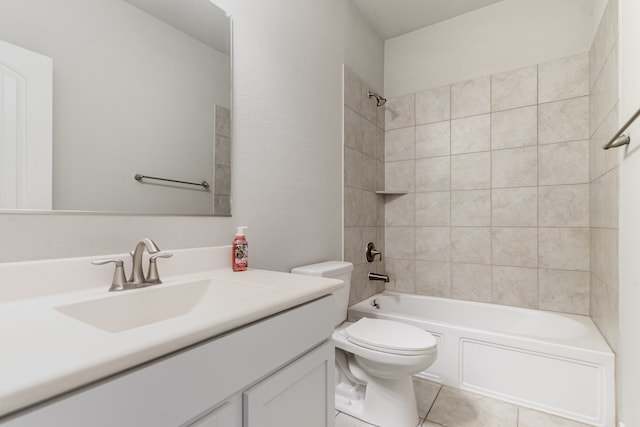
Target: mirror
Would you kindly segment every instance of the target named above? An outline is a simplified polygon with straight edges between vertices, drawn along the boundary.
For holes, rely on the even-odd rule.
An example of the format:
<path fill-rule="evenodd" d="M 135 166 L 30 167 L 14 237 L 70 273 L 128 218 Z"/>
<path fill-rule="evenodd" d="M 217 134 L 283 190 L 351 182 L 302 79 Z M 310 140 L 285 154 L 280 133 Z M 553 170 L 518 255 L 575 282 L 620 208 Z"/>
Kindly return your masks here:
<path fill-rule="evenodd" d="M 231 81 L 230 41 L 230 21 L 223 11 L 207 0 L 0 0 L 0 210 L 11 209 L 202 215 L 230 215 Z M 145 177 L 136 181 L 136 174 Z"/>

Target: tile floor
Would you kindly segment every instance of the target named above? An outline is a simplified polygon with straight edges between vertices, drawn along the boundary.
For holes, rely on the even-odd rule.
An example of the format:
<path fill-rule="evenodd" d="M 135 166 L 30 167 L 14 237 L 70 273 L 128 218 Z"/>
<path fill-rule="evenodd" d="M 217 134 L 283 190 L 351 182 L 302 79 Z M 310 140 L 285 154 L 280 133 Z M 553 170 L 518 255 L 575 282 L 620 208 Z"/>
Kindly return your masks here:
<path fill-rule="evenodd" d="M 583 427 L 589 427 L 588 425 L 533 410 L 472 393 L 415 378 L 414 383 L 418 404 L 418 410 L 421 420 L 416 427 Z M 335 420 L 335 427 L 370 427 L 373 426 L 343 413 L 337 412 Z"/>

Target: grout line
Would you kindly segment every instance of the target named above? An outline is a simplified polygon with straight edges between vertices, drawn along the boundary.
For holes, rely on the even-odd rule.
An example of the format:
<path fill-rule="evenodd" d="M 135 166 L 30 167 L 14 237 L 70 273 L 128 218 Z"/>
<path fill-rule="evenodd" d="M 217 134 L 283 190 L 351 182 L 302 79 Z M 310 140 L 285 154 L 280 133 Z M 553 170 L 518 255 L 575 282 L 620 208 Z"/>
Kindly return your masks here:
<path fill-rule="evenodd" d="M 537 105 L 536 112 L 536 154 L 537 158 L 536 171 L 536 228 L 537 229 L 536 236 L 536 300 L 535 308 L 539 310 L 540 304 L 540 136 L 539 117 L 540 105 L 539 101 L 540 83 L 540 66 L 536 64 L 536 101 Z"/>
<path fill-rule="evenodd" d="M 489 184 L 490 185 L 489 200 L 490 215 L 489 220 L 490 227 L 489 242 L 489 250 L 490 270 L 489 275 L 490 279 L 489 296 L 490 301 L 494 302 L 494 268 L 493 245 L 493 231 L 494 227 L 493 214 L 493 195 L 494 191 L 493 174 L 493 126 L 494 114 L 497 114 L 493 110 L 493 75 L 489 79 L 490 86 L 489 90 L 490 102 L 490 114 L 489 137 L 490 146 L 491 152 L 489 160 L 490 175 Z"/>
<path fill-rule="evenodd" d="M 453 265 L 452 258 L 453 251 L 452 246 L 453 238 L 452 193 L 451 188 L 452 174 L 451 157 L 452 149 L 451 145 L 452 143 L 451 130 L 453 118 L 452 98 L 452 86 L 450 83 L 449 88 L 449 155 L 450 174 L 449 178 L 450 182 L 449 189 L 449 246 L 449 284 L 448 295 L 451 299 L 453 292 Z M 442 386 L 438 392 L 439 395 Z M 428 416 L 429 411 L 427 413 Z"/>
<path fill-rule="evenodd" d="M 442 386 L 441 384 L 436 395 L 426 414 L 424 418 L 424 422 L 422 423 L 426 422 L 431 411 L 435 405 L 436 402 L 440 396 L 440 394 L 443 388 L 443 384 Z"/>

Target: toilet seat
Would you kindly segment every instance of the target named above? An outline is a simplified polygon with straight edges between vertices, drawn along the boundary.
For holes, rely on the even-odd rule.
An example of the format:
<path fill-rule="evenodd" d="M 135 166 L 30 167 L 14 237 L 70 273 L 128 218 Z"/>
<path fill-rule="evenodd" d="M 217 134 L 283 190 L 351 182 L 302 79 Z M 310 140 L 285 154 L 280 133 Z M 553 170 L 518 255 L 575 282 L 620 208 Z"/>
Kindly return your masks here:
<path fill-rule="evenodd" d="M 345 333 L 348 341 L 356 345 L 373 350 L 391 354 L 413 356 L 426 355 L 437 351 L 437 343 L 435 337 L 429 333 L 417 327 L 403 323 L 381 319 L 363 318 L 343 329 Z"/>

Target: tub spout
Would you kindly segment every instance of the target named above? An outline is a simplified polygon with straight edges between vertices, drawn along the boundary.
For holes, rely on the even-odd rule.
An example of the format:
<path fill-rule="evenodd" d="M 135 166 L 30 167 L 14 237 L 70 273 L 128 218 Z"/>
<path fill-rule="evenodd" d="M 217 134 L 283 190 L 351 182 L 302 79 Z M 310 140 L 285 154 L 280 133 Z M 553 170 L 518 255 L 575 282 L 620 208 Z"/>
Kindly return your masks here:
<path fill-rule="evenodd" d="M 368 279 L 371 281 L 372 280 L 383 281 L 386 283 L 390 282 L 389 281 L 389 276 L 387 275 L 375 273 L 371 273 L 371 271 L 368 275 Z"/>

